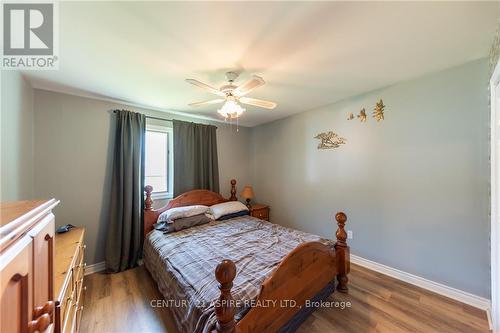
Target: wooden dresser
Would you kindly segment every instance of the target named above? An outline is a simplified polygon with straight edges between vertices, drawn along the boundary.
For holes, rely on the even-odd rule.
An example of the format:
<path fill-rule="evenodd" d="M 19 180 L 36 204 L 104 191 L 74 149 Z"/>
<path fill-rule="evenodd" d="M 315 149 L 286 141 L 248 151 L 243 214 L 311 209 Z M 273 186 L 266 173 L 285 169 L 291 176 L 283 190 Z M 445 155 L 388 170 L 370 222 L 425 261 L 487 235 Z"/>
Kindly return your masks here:
<path fill-rule="evenodd" d="M 55 293 L 56 297 L 55 312 L 55 333 L 61 333 L 78 332 L 83 309 L 84 293 L 86 289 L 84 285 L 84 276 L 85 270 L 84 255 L 85 249 L 84 240 L 85 228 L 75 228 L 65 233 L 57 234 L 55 238 Z"/>
<path fill-rule="evenodd" d="M 0 301 L 1 305 L 0 318 L 0 332 L 4 333 L 25 332 L 32 333 L 37 332 L 52 333 L 55 327 L 54 276 L 54 240 L 55 218 L 51 211 L 59 202 L 54 199 L 42 201 L 22 201 L 0 204 Z"/>

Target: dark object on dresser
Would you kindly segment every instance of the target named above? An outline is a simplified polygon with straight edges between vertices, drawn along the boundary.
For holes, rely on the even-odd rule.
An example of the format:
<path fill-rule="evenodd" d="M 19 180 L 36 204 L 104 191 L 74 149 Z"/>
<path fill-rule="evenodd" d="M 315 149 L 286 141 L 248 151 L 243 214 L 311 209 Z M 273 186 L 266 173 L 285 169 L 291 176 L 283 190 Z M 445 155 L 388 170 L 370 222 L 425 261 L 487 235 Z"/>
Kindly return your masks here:
<path fill-rule="evenodd" d="M 58 227 L 56 231 L 58 234 L 67 232 L 71 230 L 73 228 L 74 228 L 76 227 L 70 224 L 69 224 L 62 226 Z"/>

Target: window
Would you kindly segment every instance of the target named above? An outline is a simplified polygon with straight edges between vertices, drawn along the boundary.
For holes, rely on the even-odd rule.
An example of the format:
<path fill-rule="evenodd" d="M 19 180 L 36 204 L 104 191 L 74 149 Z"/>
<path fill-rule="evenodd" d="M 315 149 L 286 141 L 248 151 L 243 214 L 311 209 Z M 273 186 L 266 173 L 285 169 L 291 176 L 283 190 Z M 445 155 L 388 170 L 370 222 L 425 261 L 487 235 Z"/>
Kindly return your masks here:
<path fill-rule="evenodd" d="M 173 151 L 172 128 L 167 126 L 149 125 L 146 126 L 145 159 L 145 185 L 149 185 L 153 186 L 153 192 L 152 197 L 155 199 L 163 199 L 172 197 L 173 189 Z"/>

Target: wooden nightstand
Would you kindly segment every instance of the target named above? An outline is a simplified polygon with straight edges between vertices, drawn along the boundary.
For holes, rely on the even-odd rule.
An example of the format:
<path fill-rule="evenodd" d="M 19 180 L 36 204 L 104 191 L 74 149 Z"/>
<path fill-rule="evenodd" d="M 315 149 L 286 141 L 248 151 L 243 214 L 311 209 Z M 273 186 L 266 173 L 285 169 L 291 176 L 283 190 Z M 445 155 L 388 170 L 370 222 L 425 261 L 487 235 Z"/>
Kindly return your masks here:
<path fill-rule="evenodd" d="M 270 208 L 268 205 L 258 204 L 253 204 L 250 208 L 250 216 L 251 216 L 264 220 L 269 221 L 269 216 Z"/>

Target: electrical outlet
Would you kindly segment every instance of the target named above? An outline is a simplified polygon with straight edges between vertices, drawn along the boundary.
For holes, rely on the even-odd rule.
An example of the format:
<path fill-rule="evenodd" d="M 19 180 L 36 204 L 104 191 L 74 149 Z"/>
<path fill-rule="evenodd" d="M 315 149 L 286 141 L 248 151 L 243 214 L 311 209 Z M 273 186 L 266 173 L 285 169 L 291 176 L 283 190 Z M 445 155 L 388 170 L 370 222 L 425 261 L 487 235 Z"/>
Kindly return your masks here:
<path fill-rule="evenodd" d="M 347 238 L 349 239 L 353 239 L 353 234 L 352 230 L 347 230 Z"/>

